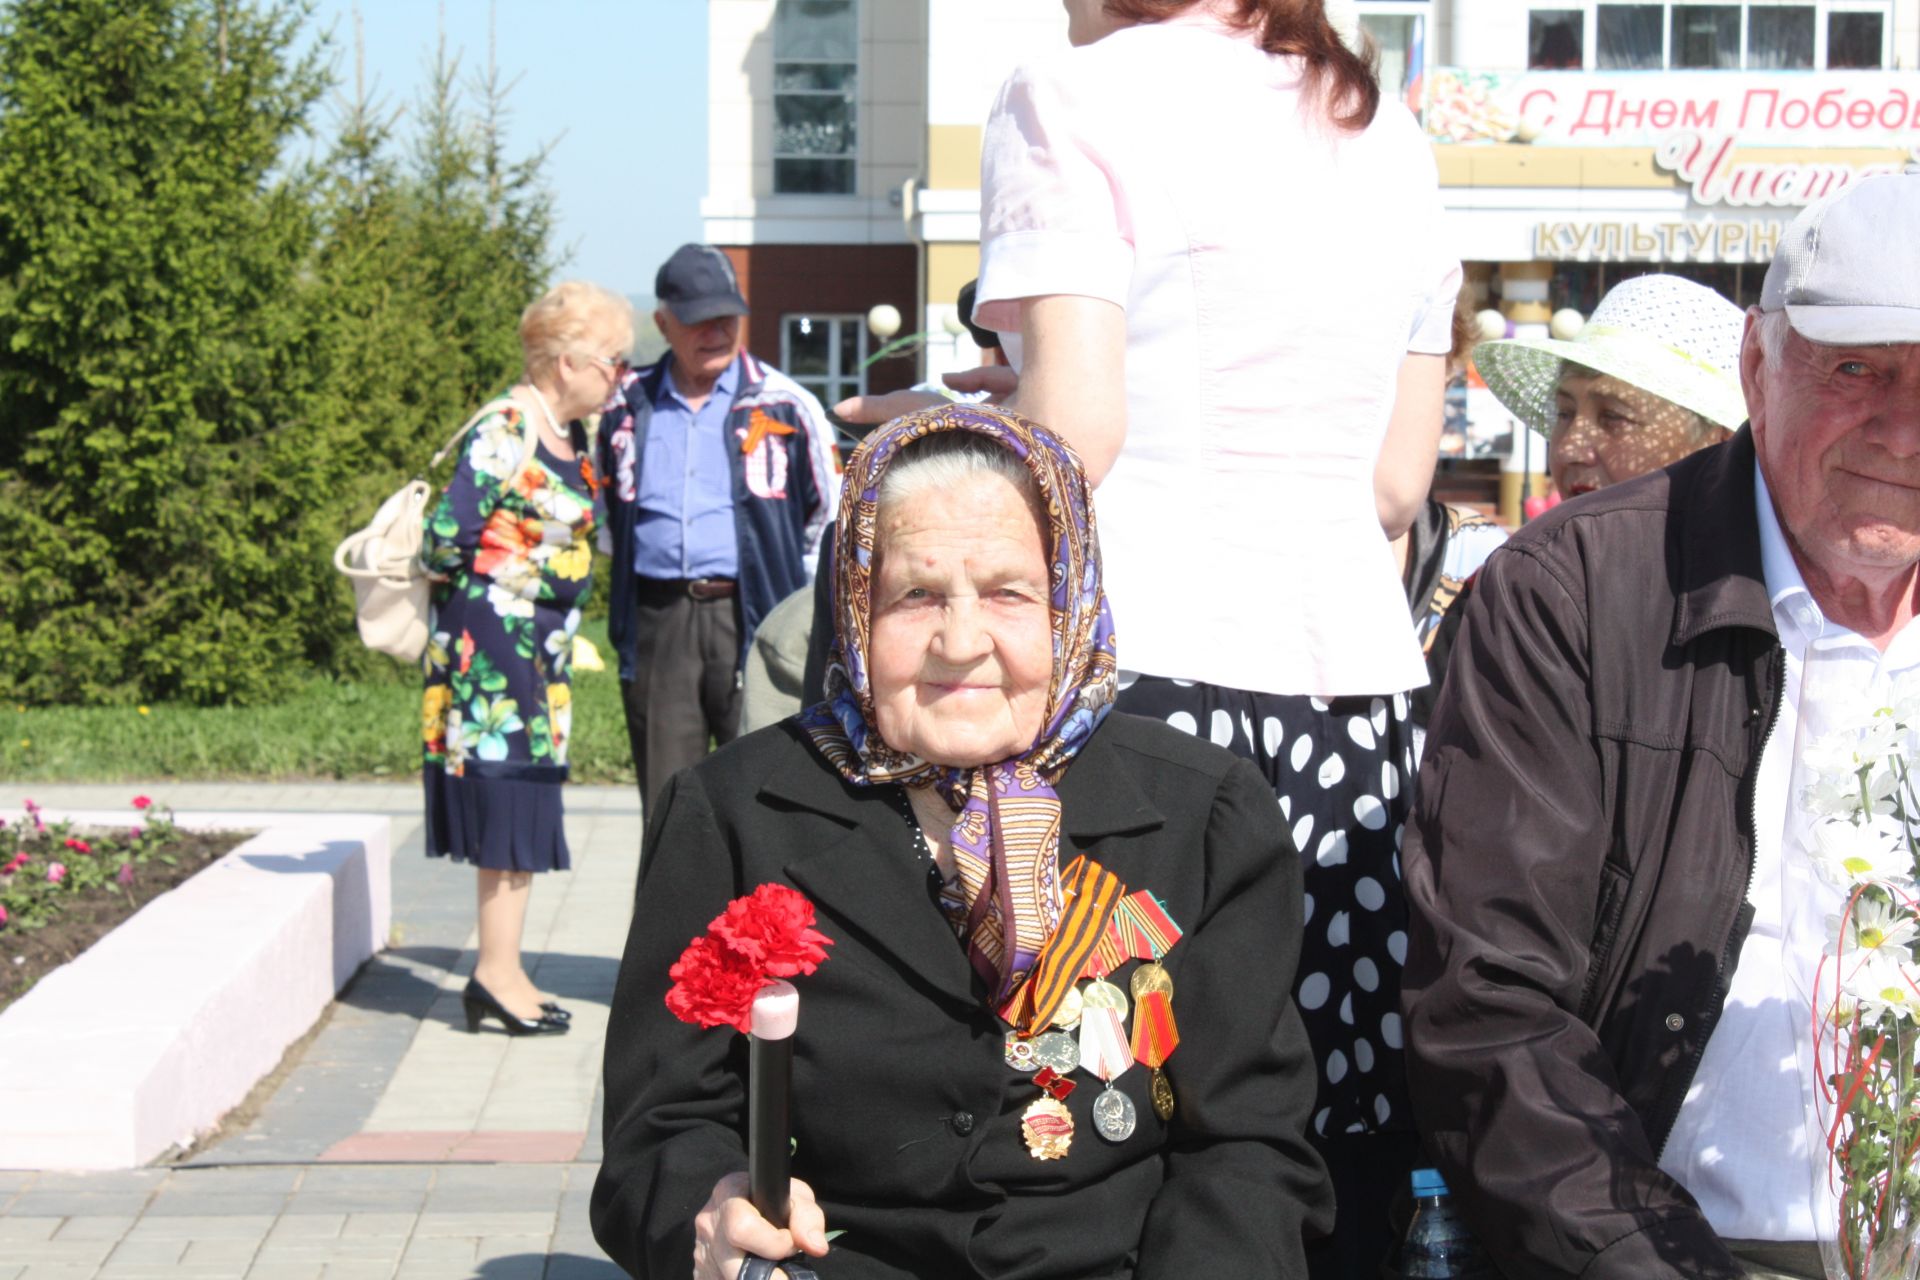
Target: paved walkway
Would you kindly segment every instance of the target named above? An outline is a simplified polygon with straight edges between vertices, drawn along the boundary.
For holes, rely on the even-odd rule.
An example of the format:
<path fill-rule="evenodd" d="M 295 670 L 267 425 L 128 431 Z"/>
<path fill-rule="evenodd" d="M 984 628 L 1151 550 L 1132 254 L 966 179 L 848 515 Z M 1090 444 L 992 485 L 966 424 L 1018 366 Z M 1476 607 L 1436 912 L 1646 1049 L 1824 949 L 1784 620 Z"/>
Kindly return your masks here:
<path fill-rule="evenodd" d="M 536 880 L 525 938 L 534 979 L 573 1010 L 573 1030 L 562 1037 L 510 1038 L 489 1022 L 478 1037 L 467 1033 L 458 995 L 474 964 L 474 875 L 470 869 L 424 858 L 418 785 L 147 784 L 104 786 L 0 785 L 0 804 L 31 798 L 49 808 L 116 807 L 143 792 L 177 809 L 372 812 L 393 818 L 393 945 L 361 970 L 250 1122 L 175 1163 L 118 1174 L 0 1173 L 0 1280 L 135 1280 L 180 1277 L 232 1280 L 621 1280 L 591 1238 L 586 1209 L 599 1158 L 600 1064 L 607 1012 L 630 911 L 642 829 L 633 789 L 569 787 L 567 828 L 575 869 Z"/>

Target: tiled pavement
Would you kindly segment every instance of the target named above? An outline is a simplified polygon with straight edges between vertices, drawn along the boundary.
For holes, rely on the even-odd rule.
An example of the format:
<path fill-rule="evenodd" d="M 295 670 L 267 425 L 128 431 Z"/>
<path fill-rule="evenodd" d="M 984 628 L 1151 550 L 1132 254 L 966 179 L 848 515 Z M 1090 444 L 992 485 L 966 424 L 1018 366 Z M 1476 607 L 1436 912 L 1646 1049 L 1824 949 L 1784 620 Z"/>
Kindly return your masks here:
<path fill-rule="evenodd" d="M 2 786 L 0 804 L 30 797 L 48 808 L 115 807 L 142 791 L 178 809 L 371 812 L 393 817 L 393 945 L 358 974 L 253 1120 L 175 1164 L 121 1173 L 67 1174 L 0 1171 L 0 1280 L 134 1280 L 165 1277 L 250 1280 L 620 1280 L 591 1238 L 586 1208 L 600 1152 L 598 1081 L 607 1009 L 630 909 L 642 828 L 633 789 L 569 787 L 567 827 L 575 868 L 535 880 L 525 944 L 535 980 L 573 1009 L 573 1031 L 562 1037 L 508 1038 L 489 1022 L 478 1037 L 467 1034 L 458 995 L 473 965 L 473 871 L 422 857 L 420 794 L 415 785 L 152 785 Z"/>

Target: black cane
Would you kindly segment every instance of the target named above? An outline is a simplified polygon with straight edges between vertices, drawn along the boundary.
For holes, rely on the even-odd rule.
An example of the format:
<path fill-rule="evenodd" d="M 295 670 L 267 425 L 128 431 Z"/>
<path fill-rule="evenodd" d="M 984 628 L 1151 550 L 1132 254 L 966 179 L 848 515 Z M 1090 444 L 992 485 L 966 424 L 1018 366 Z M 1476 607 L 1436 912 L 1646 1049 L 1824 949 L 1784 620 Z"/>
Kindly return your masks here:
<path fill-rule="evenodd" d="M 790 983 L 778 980 L 764 988 L 755 998 L 751 1015 L 748 1148 L 750 1200 L 762 1217 L 775 1227 L 785 1229 L 789 1225 L 791 1161 L 791 1096 L 793 1037 L 797 1022 L 798 994 Z"/>

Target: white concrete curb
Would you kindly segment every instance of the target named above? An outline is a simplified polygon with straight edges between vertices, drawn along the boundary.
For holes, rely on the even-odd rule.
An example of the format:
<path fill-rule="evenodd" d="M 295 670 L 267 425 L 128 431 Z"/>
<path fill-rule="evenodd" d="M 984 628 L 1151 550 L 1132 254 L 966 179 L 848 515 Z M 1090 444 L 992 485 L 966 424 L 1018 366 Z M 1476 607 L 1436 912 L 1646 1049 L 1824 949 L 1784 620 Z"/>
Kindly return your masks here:
<path fill-rule="evenodd" d="M 182 828 L 260 830 L 232 852 L 141 909 L 75 961 L 54 971 L 0 1015 L 0 1168 L 91 1170 L 136 1168 L 215 1125 L 311 1026 L 361 963 L 386 945 L 390 924 L 390 820 L 382 815 L 194 811 L 174 815 Z M 123 810 L 44 811 L 47 820 L 113 827 L 131 826 L 138 816 Z"/>

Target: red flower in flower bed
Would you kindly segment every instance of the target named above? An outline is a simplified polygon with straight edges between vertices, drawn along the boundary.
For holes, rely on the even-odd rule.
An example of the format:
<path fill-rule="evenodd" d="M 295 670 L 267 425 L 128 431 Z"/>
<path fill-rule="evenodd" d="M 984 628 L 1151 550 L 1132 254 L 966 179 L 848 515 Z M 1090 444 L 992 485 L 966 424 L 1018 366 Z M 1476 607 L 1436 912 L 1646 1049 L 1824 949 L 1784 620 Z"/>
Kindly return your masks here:
<path fill-rule="evenodd" d="M 153 803 L 150 797 L 142 795 L 134 798 L 131 805 L 136 809 L 144 811 L 150 807 Z"/>
<path fill-rule="evenodd" d="M 64 847 L 71 851 L 83 854 L 90 854 L 93 850 L 89 843 L 81 839 L 69 837 L 64 842 Z"/>
<path fill-rule="evenodd" d="M 751 895 L 733 900 L 709 926 L 707 934 L 693 940 L 668 972 L 674 983 L 665 997 L 668 1008 L 678 1019 L 705 1027 L 725 1025 L 750 1034 L 752 1001 L 761 989 L 777 979 L 814 972 L 827 957 L 825 949 L 832 941 L 814 929 L 814 907 L 803 895 L 788 887 L 770 884 L 759 886 Z"/>

